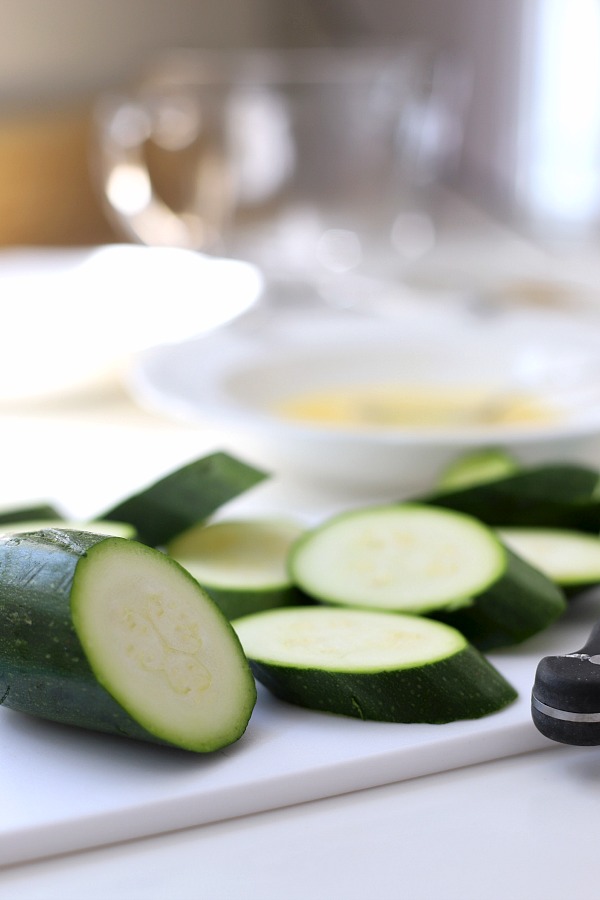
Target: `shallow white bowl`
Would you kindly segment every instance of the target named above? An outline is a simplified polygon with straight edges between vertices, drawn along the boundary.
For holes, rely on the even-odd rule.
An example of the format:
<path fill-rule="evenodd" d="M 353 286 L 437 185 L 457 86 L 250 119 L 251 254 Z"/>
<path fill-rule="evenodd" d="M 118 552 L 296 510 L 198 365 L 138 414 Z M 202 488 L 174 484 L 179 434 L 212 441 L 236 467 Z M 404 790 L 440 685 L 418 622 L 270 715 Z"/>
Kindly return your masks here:
<path fill-rule="evenodd" d="M 582 321 L 535 314 L 509 314 L 489 320 L 475 318 L 465 311 L 435 309 L 388 321 L 312 308 L 305 311 L 254 314 L 202 339 L 142 354 L 130 374 L 129 385 L 135 399 L 146 407 L 186 421 L 216 425 L 247 459 L 281 474 L 292 474 L 326 483 L 400 495 L 429 488 L 448 462 L 466 450 L 486 446 L 504 446 L 524 462 L 570 460 L 600 465 L 600 320 Z M 464 421 L 435 429 L 334 428 L 286 420 L 274 408 L 288 396 L 316 389 L 387 383 L 421 387 L 485 387 L 491 398 L 511 388 L 529 387 L 559 398 L 565 410 L 557 422 L 524 426 L 476 427 Z"/>

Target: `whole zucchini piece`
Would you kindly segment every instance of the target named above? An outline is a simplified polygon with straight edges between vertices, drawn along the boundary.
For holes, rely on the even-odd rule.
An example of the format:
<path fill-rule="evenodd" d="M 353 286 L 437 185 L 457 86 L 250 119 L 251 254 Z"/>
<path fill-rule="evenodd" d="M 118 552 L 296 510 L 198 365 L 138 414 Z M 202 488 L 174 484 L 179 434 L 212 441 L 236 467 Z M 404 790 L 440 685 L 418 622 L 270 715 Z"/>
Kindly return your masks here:
<path fill-rule="evenodd" d="M 256 698 L 255 682 L 234 630 L 215 604 L 183 568 L 162 553 L 130 539 L 57 529 L 0 538 L 0 703 L 15 710 L 67 724 L 201 752 L 212 751 L 236 741 L 246 729 Z"/>
<path fill-rule="evenodd" d="M 516 699 L 517 692 L 492 665 L 455 629 L 429 619 L 391 613 L 320 607 L 300 607 L 266 611 L 238 619 L 234 624 L 257 678 L 277 697 L 291 703 L 313 709 L 362 719 L 391 722 L 440 724 L 462 719 L 475 719 L 498 711 Z"/>

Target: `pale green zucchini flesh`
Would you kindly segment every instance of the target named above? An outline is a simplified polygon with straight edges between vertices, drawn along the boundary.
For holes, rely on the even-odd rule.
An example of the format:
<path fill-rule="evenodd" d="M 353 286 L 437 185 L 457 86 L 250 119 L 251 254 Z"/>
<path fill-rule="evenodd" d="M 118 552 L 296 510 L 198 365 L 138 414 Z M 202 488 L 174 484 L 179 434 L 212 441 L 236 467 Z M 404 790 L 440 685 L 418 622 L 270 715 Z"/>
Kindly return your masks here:
<path fill-rule="evenodd" d="M 205 589 L 230 619 L 264 609 L 293 604 L 301 601 L 299 592 L 292 582 L 286 565 L 291 546 L 303 533 L 304 527 L 296 522 L 270 518 L 249 518 L 217 521 L 192 527 L 167 544 L 166 551 L 190 572 Z"/>
<path fill-rule="evenodd" d="M 276 696 L 290 703 L 316 710 L 368 720 L 413 723 L 443 723 L 460 719 L 478 718 L 498 711 L 516 699 L 516 691 L 491 664 L 454 629 L 429 619 L 393 613 L 316 606 L 273 610 L 255 614 L 237 620 L 234 625 L 257 678 Z"/>
<path fill-rule="evenodd" d="M 498 530 L 499 537 L 507 546 L 558 584 L 567 589 L 586 587 L 600 583 L 600 536 L 584 532 L 547 528 L 506 527 Z"/>
<path fill-rule="evenodd" d="M 491 481 L 516 473 L 520 468 L 518 462 L 505 450 L 501 448 L 486 448 L 466 453 L 451 462 L 443 471 L 438 480 L 437 489 L 442 490 L 453 490 Z"/>
<path fill-rule="evenodd" d="M 256 698 L 254 679 L 235 632 L 217 606 L 182 567 L 162 553 L 130 539 L 55 529 L 0 538 L 0 699 L 6 707 L 72 725 L 164 744 L 196 752 L 209 752 L 236 741 L 246 729 Z"/>
<path fill-rule="evenodd" d="M 460 628 L 475 646 L 487 648 L 517 643 L 539 632 L 558 618 L 567 609 L 563 593 L 552 581 L 510 553 L 502 544 L 493 530 L 474 518 L 451 510 L 409 503 L 358 509 L 332 517 L 306 533 L 292 548 L 289 565 L 294 581 L 309 597 L 326 604 L 434 616 Z"/>
<path fill-rule="evenodd" d="M 474 519 L 451 512 L 413 504 L 401 504 L 358 509 L 332 517 L 307 533 L 295 544 L 290 559 L 290 568 L 296 583 L 308 594 L 324 602 L 341 605 L 374 608 L 421 614 L 435 610 L 463 605 L 501 577 L 506 567 L 504 547 L 492 532 Z"/>
<path fill-rule="evenodd" d="M 136 539 L 136 531 L 133 525 L 128 523 L 103 520 L 85 521 L 66 519 L 40 519 L 28 521 L 13 520 L 0 523 L 0 535 L 38 531 L 46 529 L 58 529 L 74 531 L 88 531 L 94 534 L 109 535 L 132 539 Z"/>

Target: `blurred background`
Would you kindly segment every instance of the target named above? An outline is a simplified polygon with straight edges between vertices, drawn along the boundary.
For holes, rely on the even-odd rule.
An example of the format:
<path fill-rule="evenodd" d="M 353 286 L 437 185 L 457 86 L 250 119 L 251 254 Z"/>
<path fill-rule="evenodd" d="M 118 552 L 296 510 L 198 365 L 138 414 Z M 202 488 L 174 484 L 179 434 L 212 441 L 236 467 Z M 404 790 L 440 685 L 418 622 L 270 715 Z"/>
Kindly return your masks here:
<path fill-rule="evenodd" d="M 243 47 L 389 45 L 415 39 L 428 41 L 464 66 L 465 123 L 460 155 L 445 175 L 450 184 L 497 216 L 528 228 L 592 235 L 600 215 L 600 8 L 595 0 L 415 0 L 224 0 L 214 3 L 207 0 L 2 0 L 0 7 L 0 246 L 27 244 L 94 244 L 118 238 L 105 216 L 90 177 L 89 150 L 92 106 L 99 93 L 126 83 L 155 51 L 170 47 L 237 48 Z"/>

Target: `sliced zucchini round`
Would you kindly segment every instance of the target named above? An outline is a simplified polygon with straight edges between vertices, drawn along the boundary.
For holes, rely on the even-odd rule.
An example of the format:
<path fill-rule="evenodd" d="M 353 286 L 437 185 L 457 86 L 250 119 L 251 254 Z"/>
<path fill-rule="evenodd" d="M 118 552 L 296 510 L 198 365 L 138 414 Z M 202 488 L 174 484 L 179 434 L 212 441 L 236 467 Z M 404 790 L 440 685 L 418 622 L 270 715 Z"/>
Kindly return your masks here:
<path fill-rule="evenodd" d="M 298 603 L 300 593 L 292 583 L 287 567 L 287 560 L 291 546 L 304 531 L 304 527 L 294 522 L 264 518 L 224 520 L 205 525 L 200 524 L 187 530 L 167 545 L 167 552 L 189 571 L 205 589 L 230 619 L 261 610 Z"/>
<path fill-rule="evenodd" d="M 129 539 L 55 529 L 0 538 L 0 697 L 4 706 L 59 722 L 201 752 L 211 751 L 236 741 L 246 729 L 256 698 L 255 682 L 234 630 L 217 606 L 181 566 L 161 552 Z"/>
<path fill-rule="evenodd" d="M 539 569 L 558 584 L 567 589 L 583 588 L 600 583 L 600 536 L 584 532 L 547 528 L 506 527 L 497 530 L 501 540 L 516 553 L 531 564 Z"/>
<path fill-rule="evenodd" d="M 316 710 L 370 720 L 413 723 L 443 723 L 460 719 L 478 718 L 500 710 L 516 698 L 516 691 L 490 663 L 455 629 L 429 619 L 392 613 L 321 607 L 276 609 L 238 619 L 234 625 L 257 678 L 276 696 L 290 703 Z"/>
<path fill-rule="evenodd" d="M 295 581 L 307 593 L 326 603 L 423 614 L 442 608 L 452 608 L 466 604 L 501 577 L 506 569 L 506 551 L 493 532 L 473 518 L 449 511 L 413 504 L 398 504 L 357 509 L 333 517 L 306 533 L 296 544 L 291 553 L 290 568 Z"/>
<path fill-rule="evenodd" d="M 294 581 L 308 595 L 321 603 L 435 616 L 462 630 L 472 643 L 487 648 L 517 643 L 545 628 L 565 611 L 566 603 L 562 591 L 548 578 L 507 550 L 493 530 L 474 518 L 454 511 L 424 505 L 407 503 L 358 509 L 335 516 L 305 534 L 292 548 L 289 565 Z"/>

